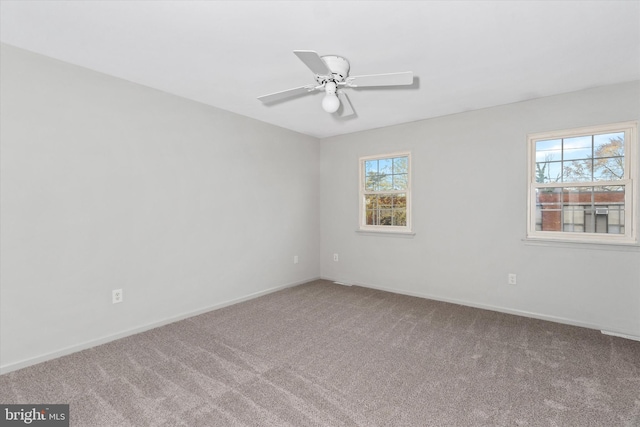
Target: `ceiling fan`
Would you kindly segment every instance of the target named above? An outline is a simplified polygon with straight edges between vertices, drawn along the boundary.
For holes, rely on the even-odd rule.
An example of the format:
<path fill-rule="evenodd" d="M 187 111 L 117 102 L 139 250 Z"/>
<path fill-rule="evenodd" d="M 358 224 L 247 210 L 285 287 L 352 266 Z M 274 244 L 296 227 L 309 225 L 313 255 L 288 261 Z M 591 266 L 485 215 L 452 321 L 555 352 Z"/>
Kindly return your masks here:
<path fill-rule="evenodd" d="M 322 108 L 329 113 L 335 113 L 342 104 L 343 108 L 340 115 L 344 117 L 355 114 L 346 94 L 343 92 L 342 88 L 352 88 L 386 86 L 412 85 L 413 81 L 413 71 L 404 72 L 355 76 L 349 76 L 350 64 L 345 58 L 333 55 L 325 56 L 320 56 L 315 51 L 299 50 L 293 52 L 315 75 L 316 84 L 311 84 L 257 97 L 261 101 L 267 104 L 295 96 L 322 90 L 326 92 L 322 102 Z"/>

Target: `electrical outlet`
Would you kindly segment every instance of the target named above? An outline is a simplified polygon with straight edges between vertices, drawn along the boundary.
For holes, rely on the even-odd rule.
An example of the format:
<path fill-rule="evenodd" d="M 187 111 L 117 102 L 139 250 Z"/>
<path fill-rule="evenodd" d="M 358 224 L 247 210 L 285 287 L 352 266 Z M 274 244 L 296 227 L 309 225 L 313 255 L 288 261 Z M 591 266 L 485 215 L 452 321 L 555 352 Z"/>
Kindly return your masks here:
<path fill-rule="evenodd" d="M 294 264 L 298 264 L 299 260 L 298 255 L 295 255 L 293 258 L 293 262 Z"/>
<path fill-rule="evenodd" d="M 333 260 L 336 262 L 340 261 L 339 260 L 339 255 L 336 253 L 334 253 L 333 256 Z"/>
<path fill-rule="evenodd" d="M 113 304 L 120 303 L 123 301 L 123 293 L 122 289 L 112 290 L 112 302 Z"/>
<path fill-rule="evenodd" d="M 517 275 L 512 273 L 509 273 L 508 276 L 508 284 L 512 285 L 516 285 L 517 283 Z"/>

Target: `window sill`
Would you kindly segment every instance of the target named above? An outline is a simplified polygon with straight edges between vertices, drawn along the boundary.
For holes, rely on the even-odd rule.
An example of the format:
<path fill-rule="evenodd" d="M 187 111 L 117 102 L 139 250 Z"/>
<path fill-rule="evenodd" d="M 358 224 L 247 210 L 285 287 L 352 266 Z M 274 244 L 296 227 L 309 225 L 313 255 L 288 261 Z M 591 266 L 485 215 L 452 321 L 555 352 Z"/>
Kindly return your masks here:
<path fill-rule="evenodd" d="M 407 238 L 413 238 L 416 233 L 411 231 L 389 230 L 367 229 L 357 229 L 356 233 L 363 235 L 378 236 L 400 237 Z"/>
<path fill-rule="evenodd" d="M 522 240 L 525 245 L 532 246 L 542 246 L 551 247 L 572 248 L 581 249 L 602 250 L 621 251 L 632 252 L 640 252 L 640 246 L 638 243 L 628 242 L 613 242 L 591 241 L 587 240 L 583 241 L 568 240 L 562 239 L 534 238 L 523 238 Z"/>

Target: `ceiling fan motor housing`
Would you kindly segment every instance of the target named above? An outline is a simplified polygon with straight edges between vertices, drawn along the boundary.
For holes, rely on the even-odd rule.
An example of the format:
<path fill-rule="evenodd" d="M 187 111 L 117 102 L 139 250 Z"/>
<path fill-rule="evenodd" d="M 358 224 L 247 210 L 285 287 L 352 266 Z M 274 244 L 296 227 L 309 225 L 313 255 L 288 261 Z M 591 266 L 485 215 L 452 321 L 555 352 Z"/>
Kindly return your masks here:
<path fill-rule="evenodd" d="M 332 79 L 336 82 L 344 82 L 348 75 L 350 68 L 349 62 L 345 58 L 338 56 L 328 55 L 330 56 L 323 56 L 321 57 L 331 71 L 333 75 Z M 317 76 L 318 83 L 326 82 L 325 76 Z"/>

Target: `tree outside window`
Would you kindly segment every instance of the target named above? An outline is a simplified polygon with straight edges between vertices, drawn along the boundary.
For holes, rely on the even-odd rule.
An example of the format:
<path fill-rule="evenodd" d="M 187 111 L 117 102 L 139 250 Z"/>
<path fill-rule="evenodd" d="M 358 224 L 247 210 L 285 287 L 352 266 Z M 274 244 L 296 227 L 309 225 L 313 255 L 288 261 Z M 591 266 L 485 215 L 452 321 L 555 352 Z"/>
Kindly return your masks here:
<path fill-rule="evenodd" d="M 360 159 L 361 171 L 361 183 L 360 187 L 361 199 L 360 225 L 362 229 L 396 229 L 409 230 L 410 168 L 410 155 L 406 153 L 374 157 L 368 157 Z"/>

